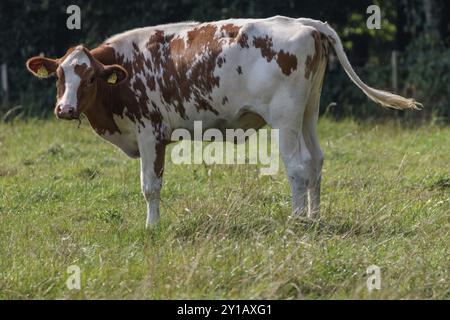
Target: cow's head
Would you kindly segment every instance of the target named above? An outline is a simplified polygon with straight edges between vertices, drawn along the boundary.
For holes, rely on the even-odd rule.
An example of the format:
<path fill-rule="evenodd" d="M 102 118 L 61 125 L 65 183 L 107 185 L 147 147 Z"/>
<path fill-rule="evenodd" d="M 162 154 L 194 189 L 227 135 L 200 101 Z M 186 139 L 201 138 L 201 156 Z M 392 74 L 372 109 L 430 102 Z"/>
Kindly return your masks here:
<path fill-rule="evenodd" d="M 40 78 L 48 78 L 54 75 L 57 77 L 57 95 L 56 106 L 54 112 L 57 118 L 70 120 L 74 119 L 78 119 L 81 113 L 94 106 L 94 102 L 96 98 L 99 86 L 117 86 L 126 80 L 128 76 L 127 71 L 119 65 L 104 65 L 92 56 L 90 52 L 84 47 L 80 45 L 67 51 L 63 57 L 58 59 L 52 59 L 39 56 L 31 58 L 27 61 L 26 65 L 29 71 L 34 75 Z"/>

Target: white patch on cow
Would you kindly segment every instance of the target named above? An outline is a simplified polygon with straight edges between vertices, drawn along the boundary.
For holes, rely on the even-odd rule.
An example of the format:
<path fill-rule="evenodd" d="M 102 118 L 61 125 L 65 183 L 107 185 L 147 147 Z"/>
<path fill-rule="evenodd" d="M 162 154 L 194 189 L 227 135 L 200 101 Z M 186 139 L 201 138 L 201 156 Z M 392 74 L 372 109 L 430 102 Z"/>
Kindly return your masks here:
<path fill-rule="evenodd" d="M 106 132 L 100 136 L 120 149 L 129 156 L 133 158 L 139 157 L 139 152 L 137 143 L 136 132 L 132 129 L 135 129 L 131 122 L 127 117 L 113 115 L 113 119 L 117 126 L 121 131 L 121 133 L 114 132 L 113 134 Z M 124 113 L 126 113 L 126 109 L 125 107 Z"/>
<path fill-rule="evenodd" d="M 64 70 L 65 86 L 65 90 L 63 95 L 57 104 L 64 105 L 68 105 L 73 107 L 77 110 L 77 93 L 81 80 L 81 79 L 75 72 L 75 65 L 81 65 L 86 64 L 87 68 L 91 66 L 91 63 L 88 57 L 83 50 L 81 46 L 75 48 L 63 62 L 60 67 Z"/>

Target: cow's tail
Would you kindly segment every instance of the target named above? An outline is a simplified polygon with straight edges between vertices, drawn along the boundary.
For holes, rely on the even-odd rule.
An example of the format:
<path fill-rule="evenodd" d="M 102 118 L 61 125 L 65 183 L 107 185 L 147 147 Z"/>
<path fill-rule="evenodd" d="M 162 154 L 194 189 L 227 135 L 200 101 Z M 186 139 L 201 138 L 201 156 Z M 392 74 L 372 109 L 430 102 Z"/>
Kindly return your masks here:
<path fill-rule="evenodd" d="M 344 51 L 342 43 L 337 33 L 325 22 L 304 18 L 296 19 L 304 25 L 313 27 L 318 31 L 326 36 L 329 42 L 333 47 L 342 66 L 349 77 L 371 100 L 383 106 L 398 109 L 420 109 L 423 105 L 413 99 L 405 98 L 401 96 L 388 92 L 372 88 L 363 82 L 358 76 L 353 69 Z"/>

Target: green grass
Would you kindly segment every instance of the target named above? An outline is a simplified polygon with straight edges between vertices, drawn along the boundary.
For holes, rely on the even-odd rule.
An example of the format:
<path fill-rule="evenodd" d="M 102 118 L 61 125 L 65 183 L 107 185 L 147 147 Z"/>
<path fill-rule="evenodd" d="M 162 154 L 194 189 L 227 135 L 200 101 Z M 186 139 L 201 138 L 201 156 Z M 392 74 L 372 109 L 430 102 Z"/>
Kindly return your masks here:
<path fill-rule="evenodd" d="M 163 188 L 160 226 L 150 232 L 145 230 L 145 203 L 139 187 L 139 161 L 129 159 L 118 150 L 94 135 L 85 122 L 79 130 L 76 123 L 49 121 L 33 121 L 0 125 L 0 299 L 55 298 L 109 298 L 182 299 L 186 298 L 341 299 L 369 298 L 408 299 L 449 299 L 449 291 L 450 128 L 430 126 L 405 129 L 394 124 L 360 125 L 350 121 L 337 123 L 322 118 L 319 124 L 321 143 L 325 153 L 321 219 L 317 224 L 290 218 L 290 194 L 284 171 L 273 177 L 259 177 L 256 167 L 248 165 L 233 166 L 175 165 L 166 159 L 165 183 Z M 373 264 L 381 267 L 381 290 L 368 294 L 366 268 Z M 68 290 L 65 284 L 68 277 L 67 268 L 77 264 L 81 270 L 81 290 Z"/>

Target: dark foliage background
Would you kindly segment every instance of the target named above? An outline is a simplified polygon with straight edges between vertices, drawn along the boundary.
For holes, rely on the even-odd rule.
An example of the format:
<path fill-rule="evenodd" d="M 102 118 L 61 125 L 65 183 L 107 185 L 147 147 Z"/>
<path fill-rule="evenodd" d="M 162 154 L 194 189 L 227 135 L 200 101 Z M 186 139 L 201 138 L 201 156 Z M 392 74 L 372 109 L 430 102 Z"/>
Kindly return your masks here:
<path fill-rule="evenodd" d="M 392 90 L 392 78 L 391 55 L 393 50 L 398 51 L 398 93 L 411 96 L 424 103 L 426 109 L 422 112 L 394 113 L 400 119 L 427 120 L 431 119 L 448 123 L 450 114 L 450 26 L 449 22 L 450 0 L 389 0 L 385 1 L 351 0 L 342 1 L 292 0 L 283 1 L 263 0 L 218 0 L 214 1 L 196 0 L 169 0 L 135 1 L 128 0 L 70 1 L 28 0 L 24 1 L 2 0 L 0 4 L 0 63 L 8 63 L 9 95 L 0 90 L 0 116 L 19 104 L 21 116 L 48 116 L 53 110 L 55 90 L 54 81 L 38 81 L 26 72 L 25 61 L 30 57 L 41 53 L 50 57 L 60 57 L 71 46 L 82 43 L 92 48 L 109 36 L 132 28 L 188 20 L 208 21 L 236 17 L 269 17 L 277 14 L 295 17 L 308 17 L 328 21 L 337 31 L 343 40 L 350 60 L 363 80 L 377 88 Z M 347 116 L 363 119 L 392 116 L 393 112 L 378 108 L 370 101 L 352 84 L 338 64 L 331 61 L 325 81 L 321 107 L 322 113 L 327 112 L 337 118 Z M 366 8 L 373 3 L 380 6 L 383 20 L 381 30 L 369 30 L 366 26 Z M 82 30 L 67 30 L 66 25 L 66 8 L 72 4 L 80 5 L 82 16 Z M 326 107 L 332 102 L 337 103 L 337 107 Z"/>

